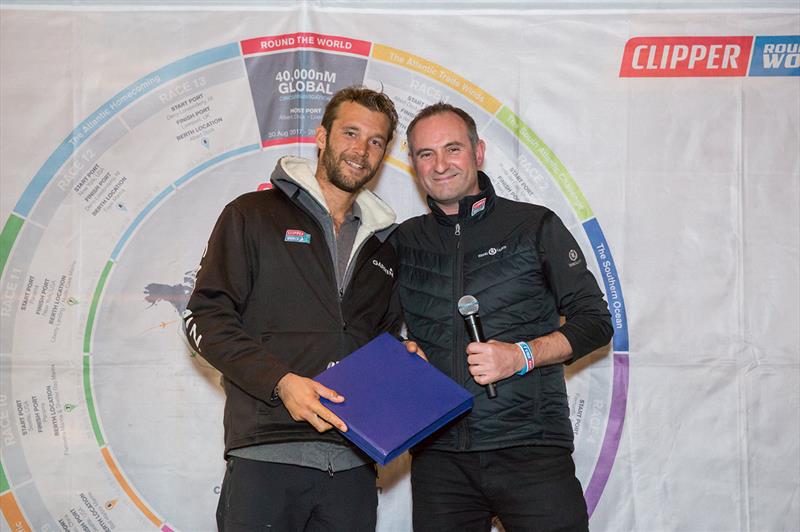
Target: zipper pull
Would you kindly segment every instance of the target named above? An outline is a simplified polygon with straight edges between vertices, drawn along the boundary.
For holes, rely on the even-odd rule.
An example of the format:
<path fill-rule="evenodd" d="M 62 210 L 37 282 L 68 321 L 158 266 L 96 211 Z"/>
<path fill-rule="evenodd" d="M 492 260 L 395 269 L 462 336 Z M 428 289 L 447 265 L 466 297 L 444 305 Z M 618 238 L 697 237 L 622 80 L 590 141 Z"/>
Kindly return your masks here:
<path fill-rule="evenodd" d="M 328 467 L 327 471 L 330 477 L 332 478 L 334 475 L 333 469 L 330 460 L 328 462 Z"/>
<path fill-rule="evenodd" d="M 460 223 L 456 223 L 455 228 L 455 236 L 460 236 L 461 234 L 461 230 Z"/>

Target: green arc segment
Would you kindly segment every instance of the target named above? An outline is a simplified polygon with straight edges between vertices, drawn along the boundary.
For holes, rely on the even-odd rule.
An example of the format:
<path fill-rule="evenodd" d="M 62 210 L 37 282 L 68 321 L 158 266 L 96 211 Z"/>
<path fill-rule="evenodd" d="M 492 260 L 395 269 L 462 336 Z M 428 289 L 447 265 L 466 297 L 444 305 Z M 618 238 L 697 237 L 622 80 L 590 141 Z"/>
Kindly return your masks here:
<path fill-rule="evenodd" d="M 99 446 L 104 447 L 105 443 L 99 424 L 91 389 L 91 358 L 87 353 L 83 358 L 83 379 L 85 398 L 86 398 L 87 410 L 89 414 L 93 431 Z"/>
<path fill-rule="evenodd" d="M 24 223 L 24 219 L 11 213 L 0 235 L 0 277 L 2 275 L 13 245 Z"/>
<path fill-rule="evenodd" d="M 111 269 L 114 265 L 114 261 L 108 261 L 100 277 L 93 297 L 87 321 L 84 339 L 84 353 L 90 353 L 92 330 L 100 297 Z"/>
<path fill-rule="evenodd" d="M 526 145 L 545 167 L 554 179 L 582 222 L 593 217 L 593 213 L 585 197 L 566 168 L 550 148 L 541 140 L 539 136 L 505 105 L 497 114 L 497 119 L 512 131 L 517 138 Z"/>

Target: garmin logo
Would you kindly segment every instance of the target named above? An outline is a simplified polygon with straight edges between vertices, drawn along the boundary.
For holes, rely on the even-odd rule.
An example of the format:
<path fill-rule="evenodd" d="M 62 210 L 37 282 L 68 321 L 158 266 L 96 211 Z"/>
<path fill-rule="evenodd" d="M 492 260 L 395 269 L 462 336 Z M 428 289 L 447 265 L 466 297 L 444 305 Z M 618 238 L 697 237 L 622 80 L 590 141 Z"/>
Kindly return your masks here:
<path fill-rule="evenodd" d="M 492 247 L 488 249 L 488 250 L 477 255 L 478 258 L 483 258 L 487 256 L 494 256 L 499 253 L 507 249 L 507 245 L 504 245 L 498 248 Z"/>
<path fill-rule="evenodd" d="M 386 275 L 391 277 L 394 278 L 393 268 L 386 268 L 381 262 L 376 259 L 373 259 L 372 264 L 376 266 L 382 270 Z"/>

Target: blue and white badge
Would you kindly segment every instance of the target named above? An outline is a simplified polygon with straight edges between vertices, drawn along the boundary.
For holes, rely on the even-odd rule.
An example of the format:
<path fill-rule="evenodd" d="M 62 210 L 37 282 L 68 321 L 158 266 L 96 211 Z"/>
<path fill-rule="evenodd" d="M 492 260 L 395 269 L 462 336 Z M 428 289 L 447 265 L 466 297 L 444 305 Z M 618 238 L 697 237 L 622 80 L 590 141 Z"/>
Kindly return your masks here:
<path fill-rule="evenodd" d="M 311 235 L 301 230 L 293 229 L 287 229 L 285 234 L 284 241 L 287 242 L 299 243 L 310 244 L 311 240 Z"/>

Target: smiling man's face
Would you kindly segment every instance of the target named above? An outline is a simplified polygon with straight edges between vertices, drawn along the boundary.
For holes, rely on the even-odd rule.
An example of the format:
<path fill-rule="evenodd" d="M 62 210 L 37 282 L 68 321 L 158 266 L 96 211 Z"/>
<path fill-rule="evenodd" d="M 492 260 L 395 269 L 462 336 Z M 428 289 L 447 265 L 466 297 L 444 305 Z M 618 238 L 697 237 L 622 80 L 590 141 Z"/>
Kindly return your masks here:
<path fill-rule="evenodd" d="M 485 146 L 481 139 L 473 149 L 466 125 L 460 117 L 452 112 L 443 112 L 423 118 L 415 125 L 408 140 L 413 151 L 409 154 L 410 160 L 421 185 L 426 192 L 446 214 L 456 214 L 458 210 L 458 202 L 465 196 L 477 194 L 480 190 L 478 183 L 478 169 L 483 163 Z"/>
<path fill-rule="evenodd" d="M 332 123 L 330 132 L 326 132 L 321 126 L 317 128 L 316 137 L 317 145 L 321 151 L 320 161 L 323 171 L 322 179 L 326 180 L 340 190 L 350 193 L 356 192 L 371 180 L 379 169 L 386 150 L 389 134 L 389 119 L 383 113 L 370 110 L 355 102 L 348 101 L 341 104 Z"/>

